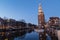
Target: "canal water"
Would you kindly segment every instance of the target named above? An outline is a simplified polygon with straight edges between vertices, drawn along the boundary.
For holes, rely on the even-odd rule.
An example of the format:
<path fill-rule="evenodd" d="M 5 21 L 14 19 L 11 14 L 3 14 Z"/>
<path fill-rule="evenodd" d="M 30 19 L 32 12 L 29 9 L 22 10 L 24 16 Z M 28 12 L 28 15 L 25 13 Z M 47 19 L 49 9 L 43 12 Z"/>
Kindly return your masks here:
<path fill-rule="evenodd" d="M 18 37 L 17 37 L 13 40 L 39 40 L 38 33 L 33 31 L 34 32 L 28 33 L 25 34 L 25 35 Z"/>
<path fill-rule="evenodd" d="M 39 40 L 39 34 L 37 32 L 33 31 L 34 32 L 26 33 L 25 35 L 13 38 L 15 39 L 13 40 Z M 49 36 L 48 35 L 47 40 L 51 40 Z"/>

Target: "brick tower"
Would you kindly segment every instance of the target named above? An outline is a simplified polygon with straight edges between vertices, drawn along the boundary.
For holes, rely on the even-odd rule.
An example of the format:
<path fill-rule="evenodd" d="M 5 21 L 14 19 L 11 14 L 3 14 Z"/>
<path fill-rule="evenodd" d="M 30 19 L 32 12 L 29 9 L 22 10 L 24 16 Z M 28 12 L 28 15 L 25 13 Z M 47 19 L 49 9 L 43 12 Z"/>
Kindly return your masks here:
<path fill-rule="evenodd" d="M 40 28 L 44 26 L 45 22 L 44 12 L 43 12 L 41 4 L 40 4 L 38 8 L 38 27 Z"/>

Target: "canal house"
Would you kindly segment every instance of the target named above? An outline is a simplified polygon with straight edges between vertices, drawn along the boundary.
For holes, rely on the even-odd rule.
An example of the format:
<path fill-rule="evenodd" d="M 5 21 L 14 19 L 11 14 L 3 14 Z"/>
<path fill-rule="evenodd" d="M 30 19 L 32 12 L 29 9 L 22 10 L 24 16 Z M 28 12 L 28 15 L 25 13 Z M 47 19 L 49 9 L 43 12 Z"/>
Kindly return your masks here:
<path fill-rule="evenodd" d="M 4 21 L 0 16 L 0 29 L 5 28 L 3 27 Z"/>

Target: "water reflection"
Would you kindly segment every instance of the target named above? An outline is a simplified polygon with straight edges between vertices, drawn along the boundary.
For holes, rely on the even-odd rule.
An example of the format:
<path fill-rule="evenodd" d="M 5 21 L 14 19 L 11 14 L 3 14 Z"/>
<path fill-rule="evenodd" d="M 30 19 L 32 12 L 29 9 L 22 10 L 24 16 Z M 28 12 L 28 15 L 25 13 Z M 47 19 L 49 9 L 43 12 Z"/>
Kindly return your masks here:
<path fill-rule="evenodd" d="M 0 36 L 0 40 L 6 40 L 4 39 L 13 40 L 39 40 L 39 33 L 38 33 L 34 31 L 29 31 L 27 32 L 25 31 L 21 32 L 23 31 L 19 32 L 17 31 L 14 33 L 9 34 L 11 35 L 6 36 L 6 35 L 1 38 Z M 51 39 L 49 35 L 47 35 L 47 40 L 51 40 Z"/>
<path fill-rule="evenodd" d="M 19 37 L 15 37 L 15 39 L 13 40 L 39 40 L 38 33 L 33 31 L 34 32 L 28 33 L 27 33 L 24 35 Z"/>

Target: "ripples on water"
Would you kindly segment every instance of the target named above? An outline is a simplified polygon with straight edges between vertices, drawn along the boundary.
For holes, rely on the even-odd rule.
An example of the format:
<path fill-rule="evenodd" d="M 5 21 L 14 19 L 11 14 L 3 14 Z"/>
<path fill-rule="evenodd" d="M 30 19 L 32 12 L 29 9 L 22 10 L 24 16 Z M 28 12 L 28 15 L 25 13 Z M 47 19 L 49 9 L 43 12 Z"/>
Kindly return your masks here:
<path fill-rule="evenodd" d="M 15 38 L 14 40 L 39 40 L 38 33 L 36 32 L 30 32 L 32 33 L 27 33 L 24 35 L 20 37 Z"/>

